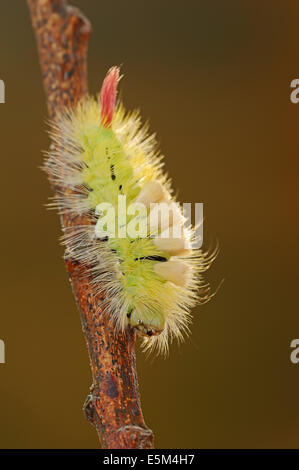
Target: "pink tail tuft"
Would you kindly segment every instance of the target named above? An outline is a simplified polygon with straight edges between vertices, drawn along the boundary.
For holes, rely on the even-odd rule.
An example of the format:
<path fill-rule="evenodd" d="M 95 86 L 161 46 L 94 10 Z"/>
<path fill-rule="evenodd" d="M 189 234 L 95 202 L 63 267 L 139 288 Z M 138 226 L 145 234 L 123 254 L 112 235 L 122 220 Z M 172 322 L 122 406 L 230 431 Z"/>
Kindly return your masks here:
<path fill-rule="evenodd" d="M 119 68 L 114 65 L 108 72 L 103 82 L 100 94 L 101 112 L 101 124 L 108 129 L 111 125 L 115 108 L 118 80 L 119 82 Z"/>

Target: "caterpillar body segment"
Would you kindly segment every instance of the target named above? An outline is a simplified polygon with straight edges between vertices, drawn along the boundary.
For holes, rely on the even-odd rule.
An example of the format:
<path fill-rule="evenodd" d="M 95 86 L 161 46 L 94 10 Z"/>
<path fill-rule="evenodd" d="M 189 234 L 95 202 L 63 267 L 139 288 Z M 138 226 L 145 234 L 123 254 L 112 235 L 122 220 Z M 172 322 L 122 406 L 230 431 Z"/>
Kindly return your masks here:
<path fill-rule="evenodd" d="M 51 136 L 56 145 L 56 150 L 50 150 L 45 166 L 52 179 L 66 190 L 56 195 L 54 203 L 61 213 L 68 210 L 74 214 L 86 213 L 91 217 L 92 224 L 64 230 L 64 242 L 67 252 L 89 267 L 95 287 L 106 291 L 110 311 L 117 329 L 125 330 L 129 325 L 142 335 L 145 349 L 157 348 L 160 352 L 166 352 L 170 341 L 175 338 L 181 339 L 190 322 L 190 310 L 200 298 L 197 293 L 202 284 L 202 273 L 209 267 L 210 261 L 200 250 L 191 248 L 195 237 L 193 227 L 184 227 L 185 221 L 181 208 L 173 199 L 170 181 L 163 171 L 163 160 L 157 149 L 154 137 L 148 135 L 146 127 L 142 126 L 138 112 L 126 113 L 122 105 L 116 105 L 116 94 L 120 71 L 114 66 L 108 73 L 103 83 L 99 100 L 89 97 L 84 99 L 72 110 L 66 110 L 51 126 Z M 146 221 L 145 229 L 141 235 L 135 227 Z"/>

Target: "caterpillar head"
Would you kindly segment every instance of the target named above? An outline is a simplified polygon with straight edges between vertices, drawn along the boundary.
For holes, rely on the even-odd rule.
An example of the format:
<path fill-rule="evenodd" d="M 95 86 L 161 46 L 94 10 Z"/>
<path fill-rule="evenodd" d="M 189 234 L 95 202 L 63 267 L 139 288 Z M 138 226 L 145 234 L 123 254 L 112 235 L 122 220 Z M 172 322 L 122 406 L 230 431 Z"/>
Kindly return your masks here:
<path fill-rule="evenodd" d="M 129 323 L 131 327 L 135 328 L 140 335 L 149 337 L 153 336 L 158 335 L 163 331 L 165 323 L 165 319 L 164 315 L 159 312 L 155 311 L 154 313 L 150 313 L 150 311 L 143 310 L 141 316 L 137 309 L 131 309 L 127 315 L 129 319 Z"/>

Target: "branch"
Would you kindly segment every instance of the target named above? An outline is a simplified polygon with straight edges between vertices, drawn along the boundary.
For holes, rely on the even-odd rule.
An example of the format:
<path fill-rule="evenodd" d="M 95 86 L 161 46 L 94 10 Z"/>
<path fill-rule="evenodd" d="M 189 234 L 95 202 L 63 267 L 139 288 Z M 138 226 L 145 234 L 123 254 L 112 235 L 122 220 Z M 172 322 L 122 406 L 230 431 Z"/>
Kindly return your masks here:
<path fill-rule="evenodd" d="M 109 312 L 99 308 L 105 298 L 105 292 L 96 294 L 86 267 L 71 259 L 65 259 L 66 266 L 73 291 L 81 315 L 82 327 L 89 353 L 93 384 L 84 405 L 84 410 L 87 418 L 96 428 L 103 448 L 153 448 L 153 432 L 145 426 L 141 408 L 136 369 L 135 346 L 136 335 L 131 329 L 125 333 L 115 334 L 114 327 Z M 53 119 L 58 111 L 67 106 L 72 106 L 88 92 L 86 56 L 91 27 L 87 19 L 75 8 L 68 6 L 66 0 L 27 0 L 31 14 L 33 27 L 36 35 L 49 116 Z M 86 216 L 72 216 L 67 213 L 61 217 L 62 227 L 70 227 L 92 223 Z M 53 191 L 65 191 L 65 189 L 55 186 L 52 180 Z"/>

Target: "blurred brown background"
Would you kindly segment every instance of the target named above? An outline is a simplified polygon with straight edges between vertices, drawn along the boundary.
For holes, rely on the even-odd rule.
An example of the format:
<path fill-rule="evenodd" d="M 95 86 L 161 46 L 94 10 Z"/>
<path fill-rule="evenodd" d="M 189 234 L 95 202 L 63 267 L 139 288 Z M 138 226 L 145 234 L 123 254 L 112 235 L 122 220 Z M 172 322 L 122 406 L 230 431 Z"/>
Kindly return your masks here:
<path fill-rule="evenodd" d="M 218 238 L 222 251 L 207 276 L 214 289 L 224 277 L 225 282 L 215 298 L 207 305 L 195 310 L 191 338 L 179 347 L 173 345 L 169 358 L 146 358 L 138 351 L 139 380 L 146 423 L 155 430 L 157 448 L 299 447 L 299 408 L 298 404 L 299 366 L 290 362 L 290 341 L 299 336 L 298 295 L 298 194 L 299 105 L 290 104 L 290 80 L 299 77 L 298 21 L 299 5 L 293 1 L 228 0 L 148 1 L 133 0 L 110 2 L 74 0 L 94 24 L 89 53 L 90 92 L 96 93 L 107 69 L 113 64 L 123 64 L 122 95 L 127 108 L 140 107 L 144 119 L 150 118 L 151 130 L 157 131 L 168 169 L 183 202 L 204 202 L 205 247 Z M 91 382 L 88 359 L 77 311 L 62 260 L 62 249 L 59 245 L 60 227 L 57 215 L 46 210 L 44 206 L 51 193 L 46 177 L 39 169 L 42 160 L 41 150 L 47 148 L 46 110 L 35 42 L 25 1 L 0 3 L 0 77 L 6 84 L 6 104 L 0 105 L 1 133 L 1 303 L 0 336 L 6 343 L 6 364 L 0 364 L 0 448 L 90 448 L 98 446 L 96 432 L 86 421 L 81 409 Z"/>

